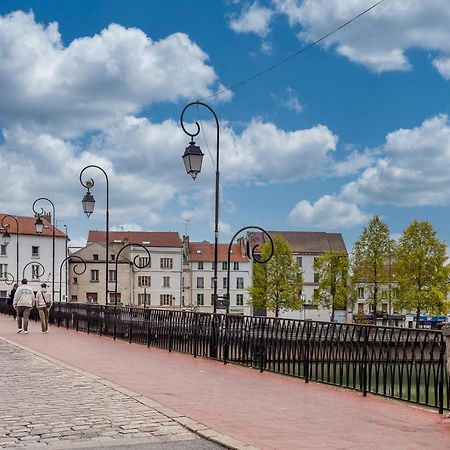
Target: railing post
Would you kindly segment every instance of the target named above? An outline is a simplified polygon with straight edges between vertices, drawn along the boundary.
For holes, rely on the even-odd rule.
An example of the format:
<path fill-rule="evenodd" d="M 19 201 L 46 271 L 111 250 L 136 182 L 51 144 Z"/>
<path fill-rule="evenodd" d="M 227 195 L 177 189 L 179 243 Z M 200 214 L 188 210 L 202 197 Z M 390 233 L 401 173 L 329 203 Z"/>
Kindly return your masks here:
<path fill-rule="evenodd" d="M 260 373 L 263 373 L 265 367 L 266 351 L 266 346 L 264 345 L 260 345 L 260 362 L 259 360 L 260 368 Z M 263 342 L 264 338 L 266 320 L 264 319 L 260 319 L 262 324 L 261 331 L 260 341 Z"/>
<path fill-rule="evenodd" d="M 198 354 L 198 318 L 199 314 L 197 313 L 193 313 L 194 315 L 194 353 L 193 351 L 194 358 L 196 358 Z"/>
<path fill-rule="evenodd" d="M 367 383 L 368 361 L 368 331 L 367 326 L 364 326 L 362 331 L 363 331 L 363 343 L 362 366 L 362 388 L 363 396 L 365 397 L 367 396 L 368 388 Z"/>
<path fill-rule="evenodd" d="M 113 340 L 116 340 L 116 336 L 117 330 L 116 323 L 117 319 L 116 315 L 116 306 L 114 306 L 113 315 Z"/>
<path fill-rule="evenodd" d="M 99 326 L 99 334 L 100 338 L 102 336 L 103 326 L 104 315 L 102 313 L 103 307 L 100 305 L 98 308 Z"/>
<path fill-rule="evenodd" d="M 59 301 L 58 316 L 57 326 L 58 328 L 60 327 L 61 311 L 61 300 Z"/>
<path fill-rule="evenodd" d="M 229 349 L 228 336 L 229 318 L 228 314 L 225 314 L 225 321 L 223 347 L 223 363 L 227 365 L 228 357 L 228 347 Z"/>
<path fill-rule="evenodd" d="M 440 374 L 441 374 L 439 382 L 439 413 L 443 415 L 444 403 L 444 392 L 445 371 L 447 370 L 448 377 L 450 378 L 450 323 L 442 327 L 442 339 L 440 355 Z M 445 355 L 447 360 L 446 365 L 448 367 L 445 367 Z M 450 409 L 450 404 L 446 406 Z"/>
<path fill-rule="evenodd" d="M 89 335 L 90 331 L 90 306 L 87 306 L 86 310 L 87 324 L 87 332 Z"/>
<path fill-rule="evenodd" d="M 173 343 L 172 344 L 173 336 L 173 311 L 169 311 L 169 352 L 171 352 Z"/>
<path fill-rule="evenodd" d="M 129 334 L 129 342 L 131 345 L 132 341 L 133 323 L 133 312 L 131 306 L 130 309 L 130 317 Z"/>
<path fill-rule="evenodd" d="M 304 344 L 304 373 L 305 383 L 309 383 L 310 361 L 310 349 L 311 327 L 311 322 L 309 321 L 305 321 L 304 324 L 306 331 L 305 336 L 306 336 Z"/>

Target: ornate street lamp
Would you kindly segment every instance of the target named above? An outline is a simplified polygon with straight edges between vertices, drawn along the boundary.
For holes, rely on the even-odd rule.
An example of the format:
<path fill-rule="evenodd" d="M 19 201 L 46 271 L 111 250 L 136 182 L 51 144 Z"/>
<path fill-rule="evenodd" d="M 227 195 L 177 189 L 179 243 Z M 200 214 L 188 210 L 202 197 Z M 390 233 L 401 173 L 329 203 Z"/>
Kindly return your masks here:
<path fill-rule="evenodd" d="M 79 271 L 77 270 L 78 264 L 74 264 L 72 268 L 73 272 L 77 275 L 81 275 L 86 271 L 87 267 L 85 260 L 81 257 L 77 255 L 68 255 L 61 263 L 59 273 L 59 292 L 60 294 L 59 299 L 59 303 L 61 303 L 62 289 L 62 273 L 64 262 L 65 264 L 67 260 L 69 263 L 73 260 L 77 260 L 83 264 L 83 270 Z M 66 297 L 66 303 L 68 303 L 68 299 Z M 66 283 L 67 285 L 68 281 L 66 278 Z"/>
<path fill-rule="evenodd" d="M 39 262 L 35 261 L 31 261 L 24 266 L 23 271 L 22 278 L 25 278 L 25 275 L 27 267 L 31 265 L 35 265 L 39 266 L 42 270 L 42 273 L 39 273 L 39 269 L 38 272 L 35 274 L 31 274 L 33 275 L 31 276 L 36 275 L 36 278 L 39 279 L 45 274 L 45 269 L 43 265 Z"/>
<path fill-rule="evenodd" d="M 195 180 L 201 169 L 203 154 L 200 148 L 195 143 L 193 139 L 196 136 L 200 133 L 200 125 L 195 121 L 196 132 L 192 133 L 188 132 L 184 125 L 183 118 L 185 113 L 188 108 L 194 105 L 198 106 L 202 106 L 208 109 L 214 117 L 216 124 L 216 155 L 215 188 L 215 229 L 214 234 L 215 238 L 214 245 L 214 269 L 213 286 L 214 290 L 213 297 L 213 310 L 215 314 L 217 310 L 216 304 L 217 296 L 217 281 L 218 259 L 218 244 L 219 208 L 219 185 L 220 177 L 219 164 L 220 160 L 219 147 L 219 139 L 220 135 L 219 130 L 219 122 L 216 114 L 212 108 L 203 102 L 197 101 L 196 102 L 192 102 L 185 106 L 180 117 L 180 124 L 183 131 L 191 138 L 190 142 L 183 155 L 183 159 L 187 172 Z"/>
<path fill-rule="evenodd" d="M 45 213 L 42 207 L 39 212 L 35 208 L 36 204 L 40 201 L 47 201 L 52 207 L 52 269 L 52 300 L 55 301 L 54 294 L 55 296 L 55 232 L 56 228 L 55 207 L 54 203 L 50 199 L 42 197 L 35 200 L 32 206 L 33 211 L 37 217 L 35 223 L 35 230 L 38 235 L 42 235 L 44 228 L 44 223 L 41 216 Z"/>
<path fill-rule="evenodd" d="M 18 282 L 19 276 L 19 225 L 17 217 L 9 215 L 4 215 L 1 220 L 1 226 L 4 230 L 2 237 L 2 244 L 6 246 L 11 242 L 11 236 L 8 230 L 9 230 L 10 226 L 5 219 L 13 219 L 16 223 L 16 282 Z"/>
<path fill-rule="evenodd" d="M 95 168 L 101 171 L 105 175 L 106 183 L 106 222 L 105 229 L 106 233 L 105 246 L 105 299 L 106 307 L 108 304 L 108 297 L 109 291 L 108 287 L 109 263 L 109 180 L 107 174 L 104 169 L 96 165 L 89 165 L 84 167 L 80 173 L 80 182 L 87 190 L 87 191 L 82 200 L 83 212 L 89 217 L 93 213 L 95 205 L 95 200 L 90 190 L 95 184 L 92 178 L 84 182 L 83 181 L 82 176 L 85 170 L 91 168 Z"/>

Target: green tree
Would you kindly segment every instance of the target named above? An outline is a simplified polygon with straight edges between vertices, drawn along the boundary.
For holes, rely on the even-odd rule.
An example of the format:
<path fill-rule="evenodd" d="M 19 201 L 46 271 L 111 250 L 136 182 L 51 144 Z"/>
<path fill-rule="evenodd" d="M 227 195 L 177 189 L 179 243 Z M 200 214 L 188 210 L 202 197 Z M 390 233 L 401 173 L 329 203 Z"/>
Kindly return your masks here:
<path fill-rule="evenodd" d="M 353 284 L 356 288 L 359 283 L 364 283 L 364 286 L 368 289 L 370 302 L 372 306 L 373 316 L 373 322 L 376 323 L 376 314 L 381 298 L 381 292 L 383 285 L 389 284 L 389 267 L 391 255 L 395 247 L 395 243 L 390 237 L 389 229 L 388 225 L 379 218 L 379 216 L 374 216 L 364 229 L 360 237 L 355 243 L 353 249 Z"/>
<path fill-rule="evenodd" d="M 255 263 L 254 268 L 253 285 L 249 290 L 251 299 L 250 303 L 253 307 L 260 308 L 264 308 L 275 313 L 276 318 L 282 310 L 300 310 L 302 306 L 302 302 L 300 294 L 303 286 L 303 279 L 301 269 L 297 263 L 293 260 L 292 251 L 288 242 L 280 235 L 273 236 L 274 246 L 274 250 L 273 257 L 266 264 L 261 264 Z M 271 251 L 271 246 L 270 242 L 266 242 L 261 249 L 261 260 L 267 260 Z"/>
<path fill-rule="evenodd" d="M 447 263 L 446 245 L 438 239 L 436 232 L 428 221 L 420 221 L 414 220 L 404 231 L 396 250 L 394 261 L 394 271 L 399 291 L 395 304 L 400 308 L 415 312 L 418 319 L 422 312 L 433 313 L 446 313 L 447 307 L 447 285 L 449 274 L 449 267 Z M 419 320 L 416 320 L 416 327 L 419 327 Z"/>
<path fill-rule="evenodd" d="M 346 309 L 348 302 L 349 289 L 348 282 L 348 277 L 349 263 L 347 253 L 342 253 L 328 252 L 314 259 L 314 270 L 318 275 L 319 279 L 318 296 L 319 302 L 331 309 L 331 320 L 333 323 L 336 309 Z"/>

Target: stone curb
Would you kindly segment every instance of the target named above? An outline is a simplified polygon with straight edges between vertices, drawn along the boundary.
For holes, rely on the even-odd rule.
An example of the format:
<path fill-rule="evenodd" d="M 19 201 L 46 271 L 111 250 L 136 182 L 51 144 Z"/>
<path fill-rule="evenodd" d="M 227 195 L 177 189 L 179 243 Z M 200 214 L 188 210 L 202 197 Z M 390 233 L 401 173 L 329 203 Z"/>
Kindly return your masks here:
<path fill-rule="evenodd" d="M 217 431 L 169 408 L 136 392 L 114 383 L 106 379 L 70 365 L 50 356 L 3 337 L 0 335 L 0 339 L 38 357 L 54 364 L 98 382 L 137 401 L 142 404 L 155 409 L 155 410 L 178 423 L 182 426 L 200 437 L 232 450 L 258 450 L 257 448 L 228 436 L 224 435 Z M 77 448 L 74 442 L 73 447 L 63 447 L 66 448 Z M 46 444 L 47 449 L 53 448 Z M 138 443 L 136 439 L 132 442 Z M 156 441 L 150 441 L 147 440 L 148 443 Z M 56 449 L 60 447 L 52 447 Z"/>

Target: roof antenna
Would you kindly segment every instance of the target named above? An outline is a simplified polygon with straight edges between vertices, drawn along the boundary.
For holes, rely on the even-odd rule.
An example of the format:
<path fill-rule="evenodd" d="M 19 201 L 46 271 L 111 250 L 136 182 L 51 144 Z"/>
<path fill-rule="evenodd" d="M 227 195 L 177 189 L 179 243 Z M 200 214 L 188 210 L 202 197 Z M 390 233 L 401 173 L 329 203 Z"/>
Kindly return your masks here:
<path fill-rule="evenodd" d="M 185 223 L 185 234 L 187 237 L 188 233 L 188 229 L 190 221 L 190 219 L 184 219 Z"/>

